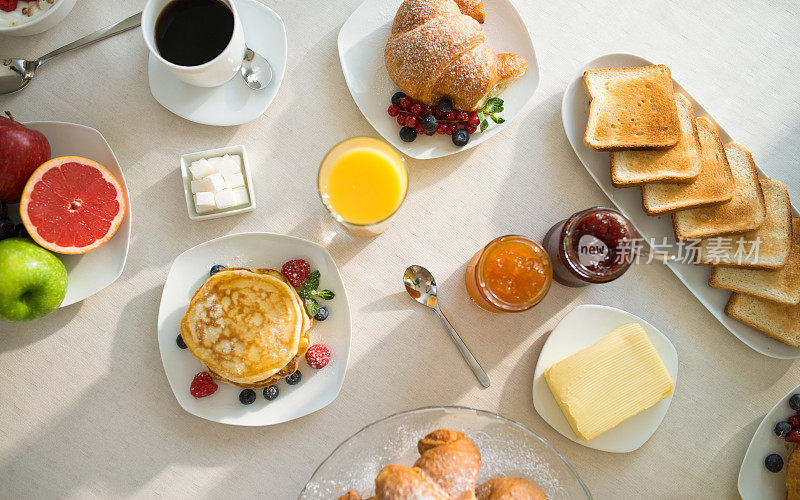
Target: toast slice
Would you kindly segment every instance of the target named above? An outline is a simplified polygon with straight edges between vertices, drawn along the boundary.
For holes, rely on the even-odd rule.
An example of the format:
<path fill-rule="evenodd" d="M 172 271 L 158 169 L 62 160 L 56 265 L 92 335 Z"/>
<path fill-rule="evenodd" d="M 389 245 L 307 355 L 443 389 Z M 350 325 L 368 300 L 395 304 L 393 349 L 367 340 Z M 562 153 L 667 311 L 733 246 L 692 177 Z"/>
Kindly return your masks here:
<path fill-rule="evenodd" d="M 681 133 L 670 70 L 665 65 L 653 65 L 641 67 L 597 69 L 585 71 L 583 76 L 586 92 L 591 102 L 584 141 L 587 146 L 596 150 L 607 150 L 648 147 L 671 147 L 678 143 Z"/>
<path fill-rule="evenodd" d="M 774 270 L 762 270 L 746 269 L 723 266 L 716 266 L 709 279 L 709 287 L 728 290 L 766 299 L 775 302 L 791 305 L 800 303 L 800 217 L 792 217 L 792 242 L 787 261 L 782 267 Z"/>
<path fill-rule="evenodd" d="M 720 137 L 714 124 L 708 118 L 703 117 L 695 119 L 695 128 L 698 137 L 701 169 L 699 174 L 693 182 L 686 184 L 664 183 L 650 183 L 642 185 L 642 200 L 643 208 L 648 215 L 658 215 L 693 208 L 724 203 L 732 200 L 735 190 L 735 182 Z"/>
<path fill-rule="evenodd" d="M 724 204 L 679 211 L 673 214 L 673 226 L 677 237 L 681 239 L 703 238 L 748 232 L 760 227 L 764 220 L 766 212 L 764 198 L 758 178 L 758 173 L 752 157 L 748 150 L 734 141 L 725 146 L 725 152 L 734 180 L 735 191 L 732 199 Z"/>
<path fill-rule="evenodd" d="M 611 179 L 614 186 L 619 188 L 638 185 L 648 182 L 680 182 L 685 183 L 692 182 L 699 174 L 701 167 L 699 150 L 700 146 L 697 134 L 692 103 L 683 95 L 676 92 L 675 97 L 681 133 L 681 138 L 674 147 L 663 149 L 639 150 L 625 150 L 610 152 Z"/>
<path fill-rule="evenodd" d="M 727 315 L 755 329 L 776 340 L 793 347 L 800 347 L 800 305 L 787 305 L 760 298 L 737 293 L 733 293 L 726 306 L 725 311 Z"/>
<path fill-rule="evenodd" d="M 781 181 L 761 178 L 760 183 L 766 206 L 766 217 L 759 228 L 740 235 L 724 236 L 702 239 L 698 246 L 698 263 L 702 265 L 721 265 L 755 269 L 778 269 L 784 266 L 788 259 L 792 240 L 792 221 L 791 206 L 788 191 Z"/>

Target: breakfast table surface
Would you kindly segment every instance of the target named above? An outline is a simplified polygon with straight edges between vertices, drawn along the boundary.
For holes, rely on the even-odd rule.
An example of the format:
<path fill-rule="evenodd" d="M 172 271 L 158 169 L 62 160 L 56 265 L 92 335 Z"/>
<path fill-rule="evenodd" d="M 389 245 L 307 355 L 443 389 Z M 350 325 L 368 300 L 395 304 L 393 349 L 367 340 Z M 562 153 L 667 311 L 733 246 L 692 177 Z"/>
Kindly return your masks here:
<path fill-rule="evenodd" d="M 341 26 L 361 0 L 266 1 L 285 20 L 289 46 L 286 76 L 274 102 L 259 119 L 241 126 L 219 128 L 191 123 L 162 108 L 149 93 L 146 48 L 139 31 L 130 32 L 48 62 L 24 91 L 0 97 L 0 110 L 11 110 L 19 121 L 49 120 L 81 123 L 100 130 L 116 153 L 130 188 L 133 228 L 128 262 L 120 279 L 97 294 L 32 323 L 0 323 L 0 480 L 5 498 L 107 497 L 295 498 L 318 465 L 337 444 L 367 424 L 395 412 L 432 405 L 459 405 L 492 411 L 519 422 L 550 441 L 574 467 L 596 498 L 736 498 L 738 469 L 753 432 L 770 407 L 800 381 L 800 360 L 777 360 L 757 353 L 724 328 L 665 265 L 641 263 L 613 283 L 576 289 L 554 284 L 544 301 L 523 314 L 493 315 L 472 304 L 462 281 L 467 260 L 490 239 L 503 234 L 523 234 L 540 241 L 552 224 L 579 210 L 609 202 L 576 157 L 564 133 L 560 114 L 563 91 L 584 63 L 607 52 L 632 52 L 670 67 L 673 74 L 736 140 L 748 147 L 762 171 L 786 184 L 793 200 L 800 203 L 800 64 L 800 4 L 791 0 L 710 2 L 645 0 L 627 5 L 616 0 L 515 1 L 532 34 L 541 70 L 541 85 L 519 116 L 498 135 L 477 148 L 437 160 L 407 160 L 410 191 L 390 230 L 375 238 L 352 237 L 339 228 L 319 202 L 315 179 L 321 158 L 334 144 L 351 136 L 378 136 L 351 99 L 340 66 L 336 41 Z M 324 244 L 340 267 L 352 307 L 352 344 L 347 374 L 340 394 L 329 406 L 297 420 L 269 427 L 239 427 L 210 422 L 187 413 L 177 403 L 165 376 L 157 341 L 156 320 L 164 282 L 173 259 L 186 249 L 218 236 L 250 231 L 285 233 Z M 667 335 L 678 351 L 679 371 L 674 399 L 660 428 L 639 450 L 621 455 L 592 450 L 562 437 L 535 412 L 530 391 L 537 357 L 551 329 L 578 304 L 612 305 L 644 318 Z M 244 144 L 249 154 L 258 206 L 254 212 L 207 221 L 188 220 L 179 171 L 180 154 L 236 144 Z M 3 57 L 34 57 L 142 9 L 146 0 L 81 0 L 62 23 L 41 35 L 0 38 Z M 441 307 L 493 380 L 490 389 L 481 388 L 434 315 L 409 299 L 400 280 L 409 264 L 424 264 L 438 278 Z"/>

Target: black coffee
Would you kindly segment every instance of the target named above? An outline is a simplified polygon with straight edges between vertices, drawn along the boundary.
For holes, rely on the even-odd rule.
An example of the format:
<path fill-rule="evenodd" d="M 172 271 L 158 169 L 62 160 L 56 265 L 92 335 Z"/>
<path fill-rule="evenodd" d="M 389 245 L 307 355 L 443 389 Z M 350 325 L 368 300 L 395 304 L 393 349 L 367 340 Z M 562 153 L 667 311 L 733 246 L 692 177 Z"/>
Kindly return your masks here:
<path fill-rule="evenodd" d="M 162 11 L 157 19 L 155 30 L 155 40 L 160 56 L 174 64 L 184 66 L 197 66 L 213 60 L 226 48 L 232 36 L 234 25 L 233 13 L 227 5 L 218 0 L 172 0 Z"/>

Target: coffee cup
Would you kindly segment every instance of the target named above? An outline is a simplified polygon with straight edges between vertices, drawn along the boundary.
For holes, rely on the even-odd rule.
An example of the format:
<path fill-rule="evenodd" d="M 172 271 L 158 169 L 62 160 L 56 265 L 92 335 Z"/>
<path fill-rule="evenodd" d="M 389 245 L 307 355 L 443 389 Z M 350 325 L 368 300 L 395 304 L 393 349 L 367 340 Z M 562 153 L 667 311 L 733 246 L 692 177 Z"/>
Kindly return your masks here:
<path fill-rule="evenodd" d="M 232 0 L 206 0 L 203 5 L 213 10 L 198 11 L 199 4 L 184 0 L 148 0 L 142 12 L 142 31 L 146 45 L 155 58 L 179 79 L 191 85 L 201 87 L 216 87 L 229 81 L 238 71 L 242 63 L 246 47 L 243 30 L 238 12 Z M 199 26 L 206 27 L 209 36 L 200 36 L 197 30 Z M 215 13 L 213 9 L 222 10 L 223 15 L 207 15 Z M 224 7 L 230 10 L 230 15 L 225 11 Z"/>

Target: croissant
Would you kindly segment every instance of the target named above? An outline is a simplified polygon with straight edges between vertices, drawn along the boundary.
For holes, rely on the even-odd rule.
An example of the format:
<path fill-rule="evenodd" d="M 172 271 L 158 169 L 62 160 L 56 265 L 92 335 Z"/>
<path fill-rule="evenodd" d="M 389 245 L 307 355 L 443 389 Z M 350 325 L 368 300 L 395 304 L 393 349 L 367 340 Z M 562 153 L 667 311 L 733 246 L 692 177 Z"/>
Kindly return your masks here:
<path fill-rule="evenodd" d="M 385 48 L 385 64 L 390 77 L 403 92 L 412 98 L 427 105 L 435 105 L 442 98 L 449 98 L 455 109 L 471 111 L 482 107 L 488 98 L 498 94 L 514 79 L 524 74 L 527 69 L 527 62 L 522 56 L 511 53 L 496 54 L 485 42 L 485 36 L 480 25 L 484 20 L 483 0 L 405 0 L 396 13 L 391 32 Z"/>
<path fill-rule="evenodd" d="M 476 488 L 476 481 L 481 465 L 481 455 L 472 441 L 462 433 L 444 429 L 439 429 L 427 435 L 418 442 L 419 457 L 412 467 L 389 464 L 381 470 L 375 480 L 375 495 L 368 500 L 402 500 L 410 498 L 432 500 L 472 500 L 476 499 L 481 500 L 546 500 L 545 495 L 535 486 L 524 479 L 505 477 L 490 480 Z M 349 491 L 338 500 L 362 500 L 357 493 Z"/>

